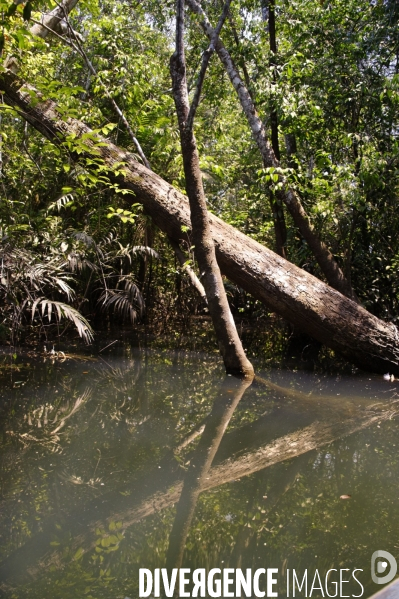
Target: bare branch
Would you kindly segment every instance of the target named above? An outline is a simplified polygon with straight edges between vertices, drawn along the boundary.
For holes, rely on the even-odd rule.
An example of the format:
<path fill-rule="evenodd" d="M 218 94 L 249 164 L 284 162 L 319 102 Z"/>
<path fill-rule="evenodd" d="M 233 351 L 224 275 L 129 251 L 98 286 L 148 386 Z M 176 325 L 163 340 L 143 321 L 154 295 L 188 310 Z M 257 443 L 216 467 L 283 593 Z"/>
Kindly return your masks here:
<path fill-rule="evenodd" d="M 44 23 L 38 21 L 31 17 L 31 21 L 37 25 L 38 25 L 47 32 L 50 33 L 58 38 L 65 44 L 73 48 L 78 52 L 79 52 L 79 50 L 71 41 L 67 39 L 63 36 L 58 33 L 53 29 Z"/>
<path fill-rule="evenodd" d="M 218 40 L 220 32 L 228 14 L 231 2 L 231 0 L 226 0 L 223 10 L 213 34 L 209 47 L 203 54 L 201 66 L 196 85 L 196 88 L 186 124 L 188 130 L 192 129 L 197 108 L 199 104 L 205 75 L 207 69 L 211 58 L 215 50 L 216 44 Z"/>
<path fill-rule="evenodd" d="M 205 290 L 202 284 L 193 269 L 188 263 L 187 259 L 184 253 L 181 249 L 178 243 L 169 237 L 169 241 L 173 249 L 182 269 L 188 276 L 193 286 L 198 292 L 202 299 L 207 303 L 207 300 Z"/>

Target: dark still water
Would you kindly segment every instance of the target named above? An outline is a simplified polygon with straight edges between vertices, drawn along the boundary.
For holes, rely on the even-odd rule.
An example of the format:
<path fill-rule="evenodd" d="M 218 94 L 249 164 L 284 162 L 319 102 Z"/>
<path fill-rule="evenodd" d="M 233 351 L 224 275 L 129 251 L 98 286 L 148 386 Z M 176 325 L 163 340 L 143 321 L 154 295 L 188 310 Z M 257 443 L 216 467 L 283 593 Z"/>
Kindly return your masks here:
<path fill-rule="evenodd" d="M 2 363 L 1 444 L 0 580 L 2 596 L 12 599 L 110 599 L 139 598 L 139 568 L 153 571 L 157 568 L 226 569 L 277 569 L 271 590 L 284 598 L 293 595 L 294 570 L 300 584 L 308 573 L 300 592 L 295 586 L 295 597 L 354 596 L 368 597 L 382 587 L 371 581 L 371 555 L 381 549 L 399 559 L 399 469 L 398 385 L 373 375 L 329 376 L 274 369 L 258 373 L 262 377 L 250 385 L 225 376 L 218 358 L 204 355 L 128 349 L 120 356 L 109 354 L 104 358 L 35 361 L 24 358 L 5 358 Z M 266 591 L 266 574 L 260 573 L 259 591 Z M 235 586 L 222 588 L 225 597 Z"/>

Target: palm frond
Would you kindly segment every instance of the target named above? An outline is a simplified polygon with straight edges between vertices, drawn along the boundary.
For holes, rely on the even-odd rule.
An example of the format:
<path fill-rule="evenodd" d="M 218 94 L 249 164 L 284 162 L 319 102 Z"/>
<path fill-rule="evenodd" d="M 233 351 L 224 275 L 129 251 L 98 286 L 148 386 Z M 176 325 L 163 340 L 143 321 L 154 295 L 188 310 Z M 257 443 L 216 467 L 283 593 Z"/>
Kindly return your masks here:
<path fill-rule="evenodd" d="M 149 256 L 155 259 L 159 259 L 160 257 L 158 253 L 152 248 L 148 246 L 135 246 L 131 249 L 132 254 L 140 254 Z"/>
<path fill-rule="evenodd" d="M 43 297 L 39 297 L 33 302 L 31 312 L 32 313 L 32 322 L 41 307 L 41 316 L 43 317 L 47 316 L 48 322 L 50 323 L 52 319 L 53 309 L 59 323 L 64 319 L 70 320 L 74 324 L 81 338 L 83 338 L 86 343 L 90 343 L 93 339 L 94 332 L 87 320 L 74 308 L 62 302 L 54 301 Z"/>
<path fill-rule="evenodd" d="M 101 310 L 106 311 L 112 309 L 123 318 L 129 318 L 133 324 L 136 321 L 138 316 L 142 316 L 144 309 L 144 301 L 141 293 L 138 287 L 133 281 L 126 277 L 123 279 L 125 284 L 123 289 L 105 289 L 101 294 L 98 300 L 98 304 L 101 306 Z"/>
<path fill-rule="evenodd" d="M 53 202 L 48 205 L 46 212 L 46 214 L 54 210 L 61 211 L 61 208 L 64 208 L 71 205 L 74 201 L 74 197 L 72 193 L 68 193 L 63 195 Z"/>
<path fill-rule="evenodd" d="M 79 231 L 81 232 L 72 232 L 71 237 L 87 246 L 88 247 L 96 247 L 96 244 L 93 238 L 85 232 L 83 231 Z"/>
<path fill-rule="evenodd" d="M 78 272 L 82 272 L 87 269 L 93 271 L 98 271 L 98 266 L 88 259 L 77 252 L 72 252 L 67 255 L 68 263 L 68 269 L 74 273 Z"/>

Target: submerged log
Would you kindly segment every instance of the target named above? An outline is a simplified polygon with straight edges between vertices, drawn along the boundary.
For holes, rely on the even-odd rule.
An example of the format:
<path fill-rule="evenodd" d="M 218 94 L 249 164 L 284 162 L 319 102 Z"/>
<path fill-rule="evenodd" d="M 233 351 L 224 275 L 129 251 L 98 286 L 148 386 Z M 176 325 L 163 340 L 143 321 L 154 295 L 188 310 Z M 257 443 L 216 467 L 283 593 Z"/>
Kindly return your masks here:
<path fill-rule="evenodd" d="M 218 261 L 222 272 L 232 281 L 261 301 L 271 310 L 276 312 L 328 347 L 340 353 L 356 365 L 374 372 L 399 374 L 399 337 L 397 328 L 392 324 L 381 321 L 361 307 L 324 283 L 245 235 L 215 216 L 209 215 Z M 99 141 L 105 142 L 103 146 L 95 146 L 98 155 L 110 169 L 110 179 L 133 192 L 137 201 L 142 203 L 146 213 L 151 216 L 155 224 L 175 241 L 186 240 L 188 235 L 182 231 L 182 227 L 190 229 L 190 210 L 186 197 L 157 175 L 135 160 L 132 154 L 99 137 Z M 85 134 L 84 145 L 94 146 L 92 130 L 79 120 L 70 118 L 63 120 L 58 112 L 56 103 L 50 100 L 41 101 L 39 92 L 8 71 L 0 75 L 0 87 L 8 104 L 17 108 L 23 118 L 50 140 L 61 145 L 69 135 L 80 137 Z M 124 175 L 115 175 L 111 171 L 122 162 L 125 166 Z"/>

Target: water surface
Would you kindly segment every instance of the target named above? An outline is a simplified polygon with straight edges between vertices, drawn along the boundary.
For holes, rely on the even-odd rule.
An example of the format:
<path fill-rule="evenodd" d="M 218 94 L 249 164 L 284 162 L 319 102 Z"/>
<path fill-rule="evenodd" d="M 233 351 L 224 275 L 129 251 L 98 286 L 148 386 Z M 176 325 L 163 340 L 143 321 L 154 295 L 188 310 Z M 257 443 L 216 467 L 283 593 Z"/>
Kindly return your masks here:
<path fill-rule="evenodd" d="M 324 574 L 331 568 L 363 569 L 358 575 L 368 597 L 378 589 L 370 577 L 371 553 L 382 548 L 399 558 L 398 455 L 397 384 L 373 375 L 333 376 L 274 369 L 258 373 L 261 378 L 249 387 L 225 375 L 215 356 L 127 348 L 121 353 L 109 354 L 104 358 L 57 360 L 8 359 L 13 368 L 5 369 L 1 411 L 1 449 L 0 580 L 4 598 L 76 599 L 81 597 L 115 599 L 138 598 L 138 569 L 171 567 L 204 568 L 278 568 L 278 597 L 286 597 L 286 570 Z M 352 580 L 344 588 L 346 595 L 359 595 L 361 587 Z M 314 590 L 311 597 L 323 597 L 322 591 Z"/>

